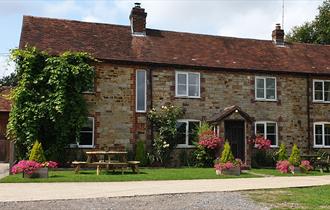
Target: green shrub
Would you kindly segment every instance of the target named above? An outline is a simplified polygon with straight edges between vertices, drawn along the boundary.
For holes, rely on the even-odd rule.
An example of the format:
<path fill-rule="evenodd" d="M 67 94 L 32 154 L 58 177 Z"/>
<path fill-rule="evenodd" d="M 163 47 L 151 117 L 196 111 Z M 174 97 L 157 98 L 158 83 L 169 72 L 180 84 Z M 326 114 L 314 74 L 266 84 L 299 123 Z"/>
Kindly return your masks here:
<path fill-rule="evenodd" d="M 196 148 L 193 152 L 192 155 L 195 168 L 196 167 L 213 167 L 214 163 L 214 159 L 215 157 L 210 152 L 206 151 L 206 150 L 203 146 L 196 143 L 196 145 L 195 143 Z"/>
<path fill-rule="evenodd" d="M 135 160 L 141 161 L 140 162 L 141 166 L 144 166 L 146 163 L 146 158 L 145 145 L 143 141 L 142 140 L 138 140 L 136 145 Z"/>
<path fill-rule="evenodd" d="M 282 143 L 281 142 L 280 147 L 277 153 L 277 161 L 287 160 L 288 159 L 286 147 L 284 143 Z"/>
<path fill-rule="evenodd" d="M 231 150 L 231 148 L 229 142 L 225 142 L 223 151 L 222 152 L 220 161 L 221 163 L 225 163 L 229 161 L 232 162 L 236 161 L 235 160 L 235 159 Z"/>
<path fill-rule="evenodd" d="M 29 159 L 30 160 L 37 161 L 35 162 L 41 163 L 46 162 L 46 157 L 45 159 L 44 151 L 41 144 L 38 140 L 36 140 L 32 148 Z"/>
<path fill-rule="evenodd" d="M 266 151 L 262 150 L 255 150 L 252 154 L 252 160 L 251 164 L 252 168 L 259 168 L 270 167 L 274 167 L 275 163 L 272 154 Z"/>
<path fill-rule="evenodd" d="M 210 125 L 206 122 L 202 121 L 204 122 L 200 122 L 202 123 L 198 126 L 197 130 L 197 134 L 198 136 L 202 134 L 203 132 L 207 131 L 212 130 Z"/>
<path fill-rule="evenodd" d="M 292 150 L 289 160 L 290 163 L 295 166 L 299 166 L 301 161 L 300 152 L 300 150 L 299 150 L 297 145 L 295 143 L 292 148 Z"/>

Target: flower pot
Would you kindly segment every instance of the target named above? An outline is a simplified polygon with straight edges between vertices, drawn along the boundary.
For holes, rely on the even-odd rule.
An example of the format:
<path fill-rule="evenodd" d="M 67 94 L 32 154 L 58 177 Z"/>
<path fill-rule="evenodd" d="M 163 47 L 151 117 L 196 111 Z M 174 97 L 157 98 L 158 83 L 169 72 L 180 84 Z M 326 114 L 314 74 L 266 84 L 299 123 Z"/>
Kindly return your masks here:
<path fill-rule="evenodd" d="M 44 168 L 39 168 L 35 170 L 32 174 L 28 174 L 23 172 L 23 178 L 48 178 L 48 168 L 46 167 Z"/>
<path fill-rule="evenodd" d="M 216 175 L 226 175 L 239 176 L 241 171 L 240 168 L 241 167 L 232 167 L 234 168 L 227 169 L 221 170 L 223 171 L 217 170 L 216 171 Z"/>

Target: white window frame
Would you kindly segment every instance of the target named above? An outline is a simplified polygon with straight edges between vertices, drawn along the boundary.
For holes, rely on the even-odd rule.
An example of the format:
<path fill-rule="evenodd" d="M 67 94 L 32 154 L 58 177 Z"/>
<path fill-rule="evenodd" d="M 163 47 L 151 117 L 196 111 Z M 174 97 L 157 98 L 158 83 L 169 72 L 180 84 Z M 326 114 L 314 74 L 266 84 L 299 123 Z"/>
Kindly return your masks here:
<path fill-rule="evenodd" d="M 276 77 L 266 76 L 256 76 L 255 79 L 255 99 L 261 101 L 277 101 L 277 81 Z M 267 88 L 265 87 L 267 86 L 266 83 L 266 79 L 274 79 L 275 81 L 275 98 L 273 99 L 267 99 L 266 92 Z M 257 80 L 260 79 L 264 80 L 264 96 L 263 98 L 257 97 Z"/>
<path fill-rule="evenodd" d="M 136 70 L 135 87 L 136 108 L 136 112 L 140 113 L 144 113 L 146 112 L 147 100 L 147 74 L 146 70 L 140 69 L 138 70 Z M 145 98 L 144 103 L 144 109 L 142 110 L 138 110 L 138 85 L 137 76 L 138 72 L 144 72 L 145 74 L 145 82 L 144 80 L 145 85 L 144 94 Z"/>
<path fill-rule="evenodd" d="M 93 117 L 88 117 L 88 119 L 92 119 L 93 126 L 92 135 L 92 144 L 90 145 L 80 145 L 77 141 L 77 144 L 75 144 L 79 147 L 77 148 L 94 148 L 95 146 L 94 138 L 95 128 L 95 118 Z M 80 131 L 80 133 L 90 133 L 90 131 Z M 76 145 L 70 145 L 71 147 Z"/>
<path fill-rule="evenodd" d="M 198 72 L 190 72 L 176 71 L 175 74 L 175 96 L 177 97 L 194 98 L 200 98 L 200 87 L 201 85 L 200 80 L 200 73 Z M 194 74 L 198 75 L 198 96 L 189 96 L 189 74 Z M 186 75 L 187 80 L 186 83 L 186 94 L 179 94 L 178 91 L 178 76 L 179 74 L 183 74 Z"/>
<path fill-rule="evenodd" d="M 330 148 L 330 145 L 325 145 L 325 126 L 323 125 L 328 124 L 330 124 L 330 122 L 316 122 L 314 123 L 313 124 L 313 130 L 314 142 L 314 146 L 312 147 L 317 148 Z M 321 125 L 322 127 L 322 145 L 318 144 L 317 146 L 316 142 L 316 134 L 315 136 L 316 132 L 315 133 L 316 129 L 316 125 Z"/>
<path fill-rule="evenodd" d="M 189 145 L 189 122 L 198 122 L 200 126 L 201 121 L 200 120 L 190 119 L 179 119 L 181 120 L 177 120 L 177 122 L 182 122 L 186 123 L 186 139 L 185 144 L 177 144 L 176 148 L 195 148 L 195 146 L 193 145 Z"/>
<path fill-rule="evenodd" d="M 276 140 L 275 138 L 276 143 L 275 145 L 271 145 L 271 148 L 275 148 L 278 147 L 278 126 L 277 122 L 273 121 L 256 121 L 254 127 L 254 132 L 256 136 L 257 134 L 257 124 L 263 124 L 264 126 L 264 137 L 267 138 L 267 123 L 271 123 L 275 124 L 276 128 Z"/>
<path fill-rule="evenodd" d="M 330 101 L 325 101 L 325 95 L 324 86 L 324 82 L 330 82 L 330 80 L 313 80 L 313 102 L 328 103 L 330 103 Z M 321 100 L 316 100 L 315 97 L 315 83 L 317 82 L 321 82 L 322 84 L 322 93 L 323 99 Z"/>

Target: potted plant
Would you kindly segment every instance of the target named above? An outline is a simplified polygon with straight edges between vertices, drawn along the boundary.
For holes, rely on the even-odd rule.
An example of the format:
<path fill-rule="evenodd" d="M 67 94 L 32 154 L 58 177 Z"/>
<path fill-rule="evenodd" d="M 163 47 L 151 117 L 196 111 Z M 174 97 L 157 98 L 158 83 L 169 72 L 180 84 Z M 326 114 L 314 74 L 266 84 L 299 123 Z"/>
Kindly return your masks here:
<path fill-rule="evenodd" d="M 297 173 L 301 172 L 300 167 L 299 167 L 301 163 L 300 151 L 297 145 L 295 143 L 292 148 L 292 151 L 290 156 L 289 159 L 290 165 L 291 163 L 294 167 L 294 172 Z"/>
<path fill-rule="evenodd" d="M 238 159 L 235 159 L 232 153 L 230 145 L 227 141 L 224 145 L 224 149 L 223 149 L 220 160 L 218 159 L 214 165 L 216 172 L 217 175 L 240 175 L 241 170 L 240 168 L 242 164 L 242 161 Z"/>
<path fill-rule="evenodd" d="M 13 174 L 22 173 L 24 178 L 48 178 L 48 169 L 51 168 L 56 168 L 58 164 L 57 163 L 53 161 L 48 161 L 47 163 L 41 143 L 37 140 L 36 140 L 31 151 L 30 155 L 29 160 L 22 160 L 12 167 L 11 171 Z"/>

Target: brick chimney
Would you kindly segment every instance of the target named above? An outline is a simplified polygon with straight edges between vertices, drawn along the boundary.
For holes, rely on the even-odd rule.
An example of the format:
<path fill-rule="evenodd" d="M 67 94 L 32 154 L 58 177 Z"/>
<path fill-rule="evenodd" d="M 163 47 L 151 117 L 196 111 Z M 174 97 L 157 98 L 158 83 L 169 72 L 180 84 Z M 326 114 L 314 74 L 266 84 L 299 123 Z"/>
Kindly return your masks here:
<path fill-rule="evenodd" d="M 132 34 L 135 35 L 142 35 L 142 36 L 146 35 L 146 19 L 147 13 L 146 13 L 144 8 L 141 8 L 140 3 L 135 3 L 135 5 L 132 9 L 129 17 L 131 26 Z"/>
<path fill-rule="evenodd" d="M 281 29 L 281 25 L 280 24 L 276 24 L 275 30 L 272 31 L 272 38 L 273 42 L 277 45 L 284 45 L 284 31 L 285 30 Z"/>

